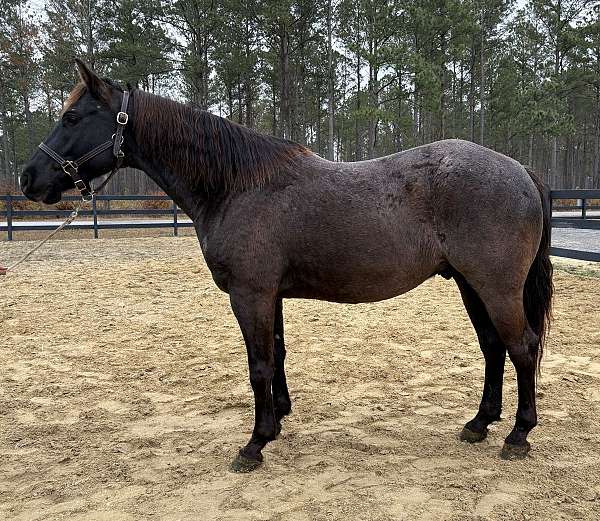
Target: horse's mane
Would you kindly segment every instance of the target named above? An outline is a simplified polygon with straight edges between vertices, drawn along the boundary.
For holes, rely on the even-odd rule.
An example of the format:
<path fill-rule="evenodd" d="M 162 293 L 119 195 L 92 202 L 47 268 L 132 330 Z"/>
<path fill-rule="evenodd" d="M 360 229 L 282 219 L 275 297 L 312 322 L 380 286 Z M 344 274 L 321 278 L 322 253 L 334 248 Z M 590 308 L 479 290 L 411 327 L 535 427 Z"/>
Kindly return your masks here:
<path fill-rule="evenodd" d="M 136 90 L 133 97 L 134 101 L 133 123 L 137 142 L 145 155 L 159 161 L 175 173 L 183 176 L 196 187 L 202 187 L 209 190 L 241 191 L 265 184 L 274 173 L 289 166 L 299 156 L 311 153 L 306 147 L 293 142 L 264 135 L 220 117 L 153 94 Z"/>
<path fill-rule="evenodd" d="M 266 184 L 274 173 L 291 165 L 297 157 L 311 153 L 305 146 L 286 140 L 264 135 L 228 120 L 174 101 L 136 89 L 133 95 L 133 113 L 131 117 L 137 142 L 145 156 L 161 163 L 175 174 L 182 176 L 196 188 L 211 190 L 241 191 Z M 64 104 L 62 114 L 70 109 L 86 92 L 86 85 L 81 81 L 73 89 Z M 101 93 L 103 102 L 110 105 L 110 93 L 108 89 L 105 93 Z M 105 78 L 105 82 L 122 91 L 120 86 Z"/>

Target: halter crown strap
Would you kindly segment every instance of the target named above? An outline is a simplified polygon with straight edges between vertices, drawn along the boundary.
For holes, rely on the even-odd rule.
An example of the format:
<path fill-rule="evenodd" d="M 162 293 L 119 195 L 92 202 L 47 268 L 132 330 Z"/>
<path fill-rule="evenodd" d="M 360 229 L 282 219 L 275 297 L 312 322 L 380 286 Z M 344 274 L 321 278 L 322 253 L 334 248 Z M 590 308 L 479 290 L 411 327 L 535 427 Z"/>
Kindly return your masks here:
<path fill-rule="evenodd" d="M 123 140 L 123 133 L 126 125 L 127 125 L 129 117 L 127 111 L 129 99 L 130 94 L 129 91 L 124 91 L 121 105 L 121 109 L 116 118 L 118 126 L 115 134 L 113 137 L 114 144 L 113 145 L 113 152 L 114 156 L 118 158 L 123 157 L 123 153 L 121 147 Z"/>
<path fill-rule="evenodd" d="M 124 91 L 122 99 L 121 108 L 116 117 L 117 124 L 117 128 L 111 139 L 97 146 L 76 160 L 68 160 L 64 158 L 44 143 L 40 143 L 39 148 L 58 163 L 66 174 L 72 178 L 76 188 L 79 190 L 83 200 L 88 201 L 92 199 L 98 190 L 104 187 L 110 179 L 122 165 L 124 157 L 122 150 L 123 136 L 124 129 L 128 122 L 129 116 L 127 112 L 130 94 L 130 91 Z M 113 154 L 116 159 L 115 165 L 105 180 L 95 189 L 86 183 L 84 179 L 79 175 L 78 170 L 81 165 L 109 148 L 113 148 Z"/>

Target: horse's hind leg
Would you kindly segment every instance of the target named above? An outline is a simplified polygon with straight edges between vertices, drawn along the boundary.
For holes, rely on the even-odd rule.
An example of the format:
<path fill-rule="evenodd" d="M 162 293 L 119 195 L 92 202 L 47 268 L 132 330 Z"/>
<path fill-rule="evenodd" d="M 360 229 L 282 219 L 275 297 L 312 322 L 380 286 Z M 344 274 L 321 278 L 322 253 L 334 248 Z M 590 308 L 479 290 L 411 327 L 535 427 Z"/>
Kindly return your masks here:
<path fill-rule="evenodd" d="M 464 426 L 460 436 L 461 440 L 467 441 L 472 443 L 482 441 L 487 436 L 489 424 L 500 419 L 502 403 L 502 389 L 506 349 L 495 328 L 482 301 L 473 289 L 460 274 L 456 273 L 454 277 L 459 288 L 465 307 L 476 332 L 485 360 L 485 378 L 482 399 L 476 416 Z"/>
<path fill-rule="evenodd" d="M 535 398 L 535 376 L 537 356 L 539 347 L 539 338 L 532 330 L 527 321 L 523 304 L 523 288 L 493 288 L 491 283 L 480 289 L 479 293 L 499 336 L 506 348 L 517 373 L 518 397 L 518 405 L 515 425 L 511 432 L 506 439 L 501 455 L 507 459 L 521 459 L 525 457 L 530 449 L 530 445 L 527 441 L 527 436 L 530 431 L 537 423 L 537 416 Z"/>
<path fill-rule="evenodd" d="M 283 307 L 282 300 L 278 299 L 276 303 L 274 327 L 274 373 L 272 386 L 276 421 L 278 433 L 281 429 L 281 419 L 291 412 L 291 402 L 287 385 L 284 365 L 286 353 L 284 338 Z"/>

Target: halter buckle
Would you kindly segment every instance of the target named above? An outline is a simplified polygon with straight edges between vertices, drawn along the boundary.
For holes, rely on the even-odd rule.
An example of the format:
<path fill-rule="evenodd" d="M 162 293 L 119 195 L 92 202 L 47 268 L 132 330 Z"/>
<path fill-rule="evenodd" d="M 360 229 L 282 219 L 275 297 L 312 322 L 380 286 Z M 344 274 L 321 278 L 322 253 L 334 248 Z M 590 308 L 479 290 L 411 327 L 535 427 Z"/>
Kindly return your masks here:
<path fill-rule="evenodd" d="M 125 112 L 122 112 L 122 111 L 118 113 L 116 119 L 118 124 L 123 126 L 127 124 L 128 122 L 129 115 Z"/>
<path fill-rule="evenodd" d="M 88 187 L 82 179 L 78 179 L 74 181 L 75 187 L 79 190 L 82 200 L 88 202 L 92 200 L 95 194 L 95 192 Z"/>
<path fill-rule="evenodd" d="M 72 177 L 77 174 L 78 170 L 78 165 L 73 161 L 68 160 L 61 164 L 62 169 L 65 173 L 71 177 Z"/>
<path fill-rule="evenodd" d="M 80 190 L 80 194 L 83 201 L 88 202 L 92 201 L 94 199 L 95 193 L 96 192 L 90 191 L 86 189 L 86 191 L 84 191 Z"/>

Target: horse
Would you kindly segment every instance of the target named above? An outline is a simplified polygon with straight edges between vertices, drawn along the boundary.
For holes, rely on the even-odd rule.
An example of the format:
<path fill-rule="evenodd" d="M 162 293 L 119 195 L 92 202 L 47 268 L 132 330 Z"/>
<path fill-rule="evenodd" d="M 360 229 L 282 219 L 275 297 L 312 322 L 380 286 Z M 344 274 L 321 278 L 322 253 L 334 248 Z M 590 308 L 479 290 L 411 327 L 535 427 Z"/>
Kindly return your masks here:
<path fill-rule="evenodd" d="M 443 140 L 376 159 L 356 162 L 330 162 L 293 141 L 267 136 L 201 110 L 102 78 L 82 62 L 76 61 L 81 80 L 68 97 L 59 122 L 24 167 L 19 183 L 27 198 L 49 204 L 60 202 L 62 193 L 75 187 L 89 197 L 92 180 L 121 165 L 144 170 L 193 221 L 204 259 L 218 288 L 227 293 L 246 345 L 250 382 L 255 402 L 255 421 L 250 439 L 231 462 L 232 471 L 251 472 L 263 462 L 263 449 L 280 434 L 282 419 L 292 411 L 285 371 L 283 299 L 298 298 L 344 303 L 378 302 L 407 292 L 436 274 L 455 281 L 485 358 L 485 383 L 478 412 L 463 428 L 459 438 L 472 444 L 486 438 L 490 423 L 500 420 L 506 352 L 517 370 L 518 406 L 514 425 L 499 454 L 506 459 L 525 459 L 531 447 L 526 436 L 537 423 L 536 381 L 551 317 L 553 285 L 549 254 L 551 209 L 547 187 L 534 173 L 511 158 L 468 141 Z"/>

